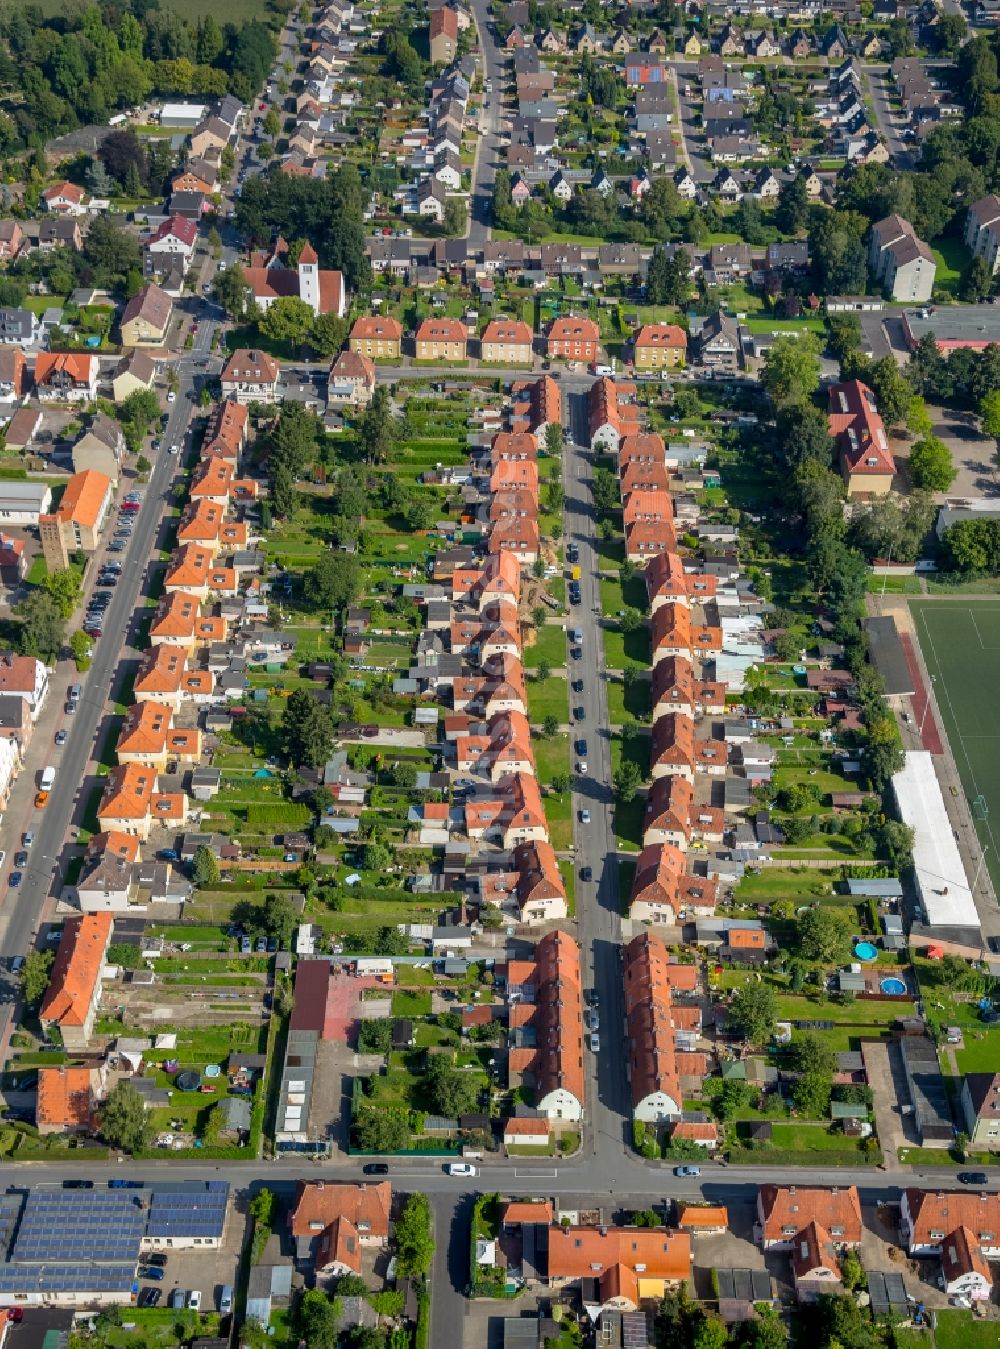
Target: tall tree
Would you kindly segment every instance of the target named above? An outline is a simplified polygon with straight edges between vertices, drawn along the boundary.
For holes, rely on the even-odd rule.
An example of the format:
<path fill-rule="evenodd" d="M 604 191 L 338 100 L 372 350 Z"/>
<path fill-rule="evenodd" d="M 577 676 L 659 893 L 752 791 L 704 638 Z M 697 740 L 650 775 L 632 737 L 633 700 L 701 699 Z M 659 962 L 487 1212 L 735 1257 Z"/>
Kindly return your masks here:
<path fill-rule="evenodd" d="M 149 1127 L 145 1103 L 133 1084 L 127 1080 L 122 1080 L 115 1085 L 109 1094 L 101 1113 L 101 1132 L 112 1146 L 131 1153 L 141 1150 L 147 1138 Z"/>
<path fill-rule="evenodd" d="M 727 1018 L 750 1044 L 760 1045 L 765 1044 L 772 1034 L 777 1020 L 777 1003 L 773 990 L 766 984 L 747 983 L 736 990 L 727 1012 Z"/>
<path fill-rule="evenodd" d="M 295 690 L 286 703 L 281 723 L 284 742 L 293 765 L 319 768 L 329 759 L 333 743 L 333 726 L 327 709 L 310 696 L 306 690 Z"/>
<path fill-rule="evenodd" d="M 937 436 L 929 435 L 914 444 L 911 450 L 909 464 L 911 474 L 915 487 L 935 492 L 944 492 L 948 490 L 957 475 L 948 446 Z"/>
<path fill-rule="evenodd" d="M 779 335 L 766 352 L 760 378 L 762 384 L 778 407 L 804 402 L 818 387 L 820 371 L 818 342 L 812 333 L 804 333 L 796 336 Z"/>

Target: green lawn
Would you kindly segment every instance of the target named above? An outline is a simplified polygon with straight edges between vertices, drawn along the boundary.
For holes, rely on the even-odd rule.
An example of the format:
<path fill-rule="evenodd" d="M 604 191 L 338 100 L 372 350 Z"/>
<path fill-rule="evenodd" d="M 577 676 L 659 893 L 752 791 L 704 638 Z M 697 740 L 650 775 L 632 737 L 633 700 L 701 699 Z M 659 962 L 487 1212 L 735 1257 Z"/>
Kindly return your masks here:
<path fill-rule="evenodd" d="M 601 607 L 604 616 L 614 618 L 625 607 L 635 608 L 644 613 L 648 610 L 648 599 L 645 583 L 641 573 L 633 576 L 624 586 L 619 578 L 602 577 L 599 582 Z"/>
<path fill-rule="evenodd" d="M 990 821 L 1000 819 L 1000 758 L 995 749 L 1000 740 L 1000 700 L 983 696 L 983 690 L 995 687 L 998 652 L 1000 648 L 1000 602 L 995 606 L 986 601 L 971 604 L 959 599 L 952 602 L 915 599 L 910 604 L 927 671 L 936 679 L 935 698 L 970 807 L 981 796 L 986 810 L 972 809 L 980 844 L 986 851 L 986 861 L 995 889 L 1000 890 L 1000 854 Z"/>
<path fill-rule="evenodd" d="M 392 1010 L 393 1016 L 402 1017 L 425 1017 L 431 1014 L 431 992 L 420 990 L 397 990 L 392 997 Z"/>
<path fill-rule="evenodd" d="M 554 850 L 558 852 L 568 851 L 573 845 L 572 798 L 570 791 L 560 795 L 550 794 L 542 798 L 546 817 L 549 826 L 550 842 Z"/>
<path fill-rule="evenodd" d="M 612 725 L 622 725 L 627 718 L 642 720 L 648 720 L 651 714 L 651 685 L 649 680 L 643 679 L 635 680 L 628 688 L 621 680 L 612 678 L 608 680 L 607 691 L 609 718 Z"/>
<path fill-rule="evenodd" d="M 769 903 L 779 899 L 788 899 L 800 903 L 809 903 L 818 898 L 832 893 L 832 882 L 829 874 L 822 871 L 806 868 L 775 868 L 767 867 L 758 874 L 746 873 L 734 892 L 735 900 L 745 903 Z"/>
<path fill-rule="evenodd" d="M 545 785 L 549 785 L 556 774 L 570 772 L 570 738 L 568 734 L 562 733 L 552 737 L 535 736 L 532 745 L 535 755 L 536 769 L 539 781 Z"/>
<path fill-rule="evenodd" d="M 995 1072 L 1000 1061 L 1000 1030 L 983 1028 L 978 1031 L 965 1030 L 964 1035 L 965 1047 L 956 1052 L 956 1061 L 960 1074 L 975 1072 Z"/>
<path fill-rule="evenodd" d="M 568 684 L 563 677 L 550 676 L 546 679 L 528 678 L 527 685 L 529 720 L 535 723 L 542 723 L 548 715 L 555 715 L 561 724 L 569 722 Z"/>
<path fill-rule="evenodd" d="M 998 1335 L 996 1321 L 979 1321 L 968 1311 L 953 1309 L 943 1309 L 937 1312 L 937 1326 L 935 1332 L 935 1342 L 938 1349 L 996 1349 Z"/>
<path fill-rule="evenodd" d="M 834 1132 L 830 1126 L 824 1123 L 810 1124 L 799 1123 L 789 1124 L 775 1122 L 772 1126 L 772 1138 L 776 1149 L 857 1153 L 860 1141 L 845 1136 L 842 1132 Z"/>
<path fill-rule="evenodd" d="M 639 852 L 641 848 L 642 830 L 645 808 L 645 801 L 638 797 L 627 803 L 617 801 L 614 810 L 614 827 L 617 844 L 620 850 L 627 852 Z"/>
<path fill-rule="evenodd" d="M 939 239 L 937 245 L 932 251 L 936 263 L 935 288 L 946 291 L 955 298 L 962 275 L 970 260 L 970 254 L 962 242 L 958 238 L 952 239 Z"/>
<path fill-rule="evenodd" d="M 536 638 L 534 643 L 524 649 L 524 664 L 527 669 L 537 669 L 543 662 L 554 668 L 565 667 L 567 656 L 565 629 L 555 624 L 546 624 L 536 631 Z"/>
<path fill-rule="evenodd" d="M 627 664 L 636 664 L 645 667 L 649 667 L 651 650 L 649 630 L 644 626 L 626 634 L 616 629 L 603 628 L 603 637 L 606 667 L 612 670 L 624 670 Z"/>

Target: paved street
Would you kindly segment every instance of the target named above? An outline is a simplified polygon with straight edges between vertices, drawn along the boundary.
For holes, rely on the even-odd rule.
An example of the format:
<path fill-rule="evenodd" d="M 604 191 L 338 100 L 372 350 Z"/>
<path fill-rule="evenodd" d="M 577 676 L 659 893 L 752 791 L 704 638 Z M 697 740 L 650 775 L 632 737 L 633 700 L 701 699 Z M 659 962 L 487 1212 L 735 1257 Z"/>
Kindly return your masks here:
<path fill-rule="evenodd" d="M 27 767 L 18 780 L 0 830 L 0 844 L 11 858 L 29 828 L 35 836 L 23 882 L 17 891 L 8 890 L 0 913 L 0 963 L 8 997 L 16 992 L 8 972 L 11 957 L 24 954 L 38 942 L 42 922 L 49 915 L 61 886 L 61 876 L 70 857 L 75 827 L 80 826 L 91 793 L 97 784 L 95 755 L 109 717 L 113 690 L 127 668 L 119 663 L 139 655 L 129 646 L 142 612 L 137 610 L 138 595 L 149 593 L 149 559 L 163 523 L 163 509 L 179 459 L 165 452 L 169 444 L 182 444 L 192 415 L 194 392 L 192 371 L 181 366 L 179 390 L 160 440 L 164 450 L 156 457 L 128 551 L 122 554 L 123 572 L 105 617 L 104 635 L 95 642 L 92 668 L 80 676 L 70 662 L 61 662 L 51 679 L 50 694 L 35 730 Z M 47 762 L 58 770 L 46 809 L 38 811 L 32 807 L 38 770 Z M 67 717 L 64 708 L 69 683 L 80 682 L 84 690 L 76 715 Z M 69 731 L 64 749 L 53 749 L 54 732 L 62 725 Z M 4 1002 L 4 1014 L 9 1017 L 13 1004 Z"/>
<path fill-rule="evenodd" d="M 570 608 L 567 626 L 583 631 L 582 659 L 570 662 L 570 679 L 583 679 L 583 692 L 570 694 L 570 705 L 584 707 L 585 720 L 571 723 L 574 742 L 582 736 L 587 742 L 587 774 L 575 774 L 573 800 L 575 837 L 576 905 L 585 987 L 596 990 L 599 1001 L 601 1051 L 597 1056 L 585 1049 L 588 1072 L 587 1128 L 584 1133 L 584 1155 L 596 1160 L 600 1176 L 613 1174 L 614 1158 L 622 1154 L 629 1113 L 625 1060 L 619 1048 L 624 1044 L 620 906 L 613 822 L 614 808 L 606 676 L 600 626 L 599 564 L 595 514 L 592 497 L 593 453 L 588 449 L 587 404 L 585 393 L 564 391 L 564 416 L 568 429 L 564 448 L 565 538 L 579 546 L 581 572 L 581 604 Z M 579 873 L 584 866 L 591 867 L 594 881 L 584 883 Z M 591 822 L 582 825 L 578 814 L 587 808 Z M 574 768 L 581 756 L 573 754 Z"/>
<path fill-rule="evenodd" d="M 869 90 L 877 126 L 886 143 L 894 167 L 902 169 L 912 168 L 915 156 L 901 133 L 903 128 L 896 123 L 895 116 L 889 105 L 890 90 L 888 66 L 867 64 L 862 67 Z"/>
<path fill-rule="evenodd" d="M 475 163 L 469 213 L 468 237 L 479 244 L 490 237 L 493 189 L 500 148 L 500 134 L 503 112 L 503 79 L 505 59 L 496 44 L 489 0 L 473 0 L 472 12 L 480 40 L 484 78 L 484 111 L 482 122 L 484 129 L 480 137 Z"/>

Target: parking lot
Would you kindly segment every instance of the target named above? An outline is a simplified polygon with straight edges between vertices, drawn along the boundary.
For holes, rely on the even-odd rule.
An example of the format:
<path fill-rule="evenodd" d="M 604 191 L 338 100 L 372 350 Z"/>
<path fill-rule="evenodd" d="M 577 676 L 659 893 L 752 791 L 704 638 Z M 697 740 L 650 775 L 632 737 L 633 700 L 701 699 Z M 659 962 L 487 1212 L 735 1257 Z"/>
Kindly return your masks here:
<path fill-rule="evenodd" d="M 206 1250 L 203 1246 L 180 1250 L 165 1250 L 166 1262 L 163 1281 L 140 1278 L 140 1301 L 146 1289 L 157 1289 L 160 1293 L 158 1305 L 167 1306 L 172 1293 L 178 1289 L 188 1293 L 197 1289 L 201 1294 L 201 1308 L 203 1312 L 218 1311 L 220 1291 L 225 1284 L 235 1286 L 241 1248 L 246 1235 L 247 1215 L 241 1199 L 237 1198 L 230 1210 L 223 1243 L 219 1250 Z"/>

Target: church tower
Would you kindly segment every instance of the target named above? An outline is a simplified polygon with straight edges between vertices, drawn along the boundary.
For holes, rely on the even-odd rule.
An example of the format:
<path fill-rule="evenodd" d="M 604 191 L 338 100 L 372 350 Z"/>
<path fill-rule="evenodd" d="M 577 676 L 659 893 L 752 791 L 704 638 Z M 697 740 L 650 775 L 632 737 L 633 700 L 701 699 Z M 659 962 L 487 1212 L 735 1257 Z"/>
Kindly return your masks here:
<path fill-rule="evenodd" d="M 313 314 L 318 316 L 320 312 L 320 280 L 317 254 L 309 242 L 303 245 L 298 261 L 299 297 L 312 308 Z"/>

